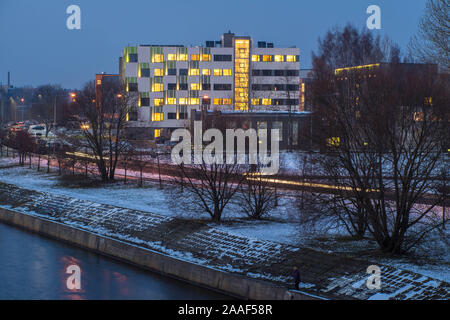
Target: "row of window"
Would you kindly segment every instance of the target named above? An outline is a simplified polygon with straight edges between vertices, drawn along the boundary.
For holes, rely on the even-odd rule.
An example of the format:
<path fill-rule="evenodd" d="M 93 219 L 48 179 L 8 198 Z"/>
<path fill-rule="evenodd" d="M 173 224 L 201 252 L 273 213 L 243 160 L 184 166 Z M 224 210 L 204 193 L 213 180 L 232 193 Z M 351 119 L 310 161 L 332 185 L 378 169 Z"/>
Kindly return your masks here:
<path fill-rule="evenodd" d="M 299 60 L 299 56 L 297 55 L 252 55 L 252 61 L 255 62 L 298 62 Z"/>
<path fill-rule="evenodd" d="M 299 99 L 281 99 L 259 98 L 250 99 L 253 106 L 261 105 L 299 105 Z M 178 105 L 199 105 L 199 98 L 178 98 Z M 232 98 L 214 98 L 212 100 L 214 105 L 232 105 Z M 159 107 L 164 105 L 164 98 L 154 98 L 154 106 Z M 140 98 L 140 106 L 150 106 L 150 98 Z M 177 105 L 177 98 L 167 98 L 165 105 Z"/>
<path fill-rule="evenodd" d="M 183 76 L 196 76 L 200 75 L 200 69 L 178 69 L 178 75 Z M 170 75 L 177 76 L 177 69 L 171 68 L 167 69 L 167 73 L 165 75 L 163 69 L 157 68 L 159 69 L 154 69 L 154 76 L 159 76 Z M 215 76 L 232 76 L 232 69 L 213 69 L 212 74 Z M 139 77 L 150 77 L 151 73 L 149 68 L 140 69 Z M 201 74 L 205 76 L 211 76 L 211 69 L 202 69 Z"/>
<path fill-rule="evenodd" d="M 211 54 L 190 54 L 190 61 L 202 61 L 207 62 L 211 61 Z M 167 54 L 167 61 L 188 61 L 188 54 Z M 213 61 L 232 61 L 232 55 L 213 55 Z M 164 54 L 153 54 L 151 57 L 151 63 L 159 63 L 164 62 Z M 126 62 L 138 62 L 138 54 L 128 54 L 127 57 Z"/>
<path fill-rule="evenodd" d="M 252 91 L 299 91 L 299 85 L 293 84 L 252 84 Z M 192 83 L 188 85 L 187 83 L 168 83 L 167 86 L 167 90 L 179 90 L 184 91 L 186 90 L 197 91 L 201 90 L 206 91 L 211 90 L 211 83 Z M 213 90 L 218 91 L 232 91 L 232 84 L 222 84 L 213 84 Z M 164 91 L 164 83 L 153 83 L 151 87 L 151 92 L 160 92 Z M 134 92 L 138 91 L 138 87 L 137 83 L 128 83 L 128 92 Z"/>
<path fill-rule="evenodd" d="M 299 85 L 295 84 L 252 84 L 252 90 L 257 91 L 299 91 Z"/>
<path fill-rule="evenodd" d="M 166 103 L 164 103 L 164 98 L 155 98 L 154 101 L 154 106 L 157 107 L 161 107 L 164 105 L 176 105 L 178 99 L 178 105 L 199 105 L 200 101 L 200 99 L 191 97 L 192 98 L 183 97 L 181 98 L 168 98 L 166 99 Z M 140 101 L 139 106 L 150 106 L 150 98 L 140 98 Z"/>
<path fill-rule="evenodd" d="M 196 91 L 202 90 L 207 91 L 211 90 L 211 83 L 191 83 L 188 87 L 188 83 L 178 83 L 180 84 L 172 83 L 168 83 L 167 86 L 167 90 L 181 90 L 183 91 L 187 90 Z M 232 84 L 213 84 L 213 90 L 218 91 L 232 91 Z M 164 92 L 164 83 L 152 83 L 150 90 L 152 92 Z M 138 83 L 128 83 L 128 92 L 138 92 Z"/>
<path fill-rule="evenodd" d="M 273 69 L 263 70 L 255 69 L 251 71 L 253 76 L 299 76 L 299 70 Z M 232 76 L 232 69 L 212 69 L 212 73 L 210 69 L 201 69 L 201 74 L 205 76 L 211 76 L 211 74 L 215 76 Z M 200 76 L 200 69 L 178 69 L 178 75 L 188 76 Z M 170 75 L 177 76 L 177 69 L 171 68 L 167 69 L 167 73 L 165 74 L 163 69 L 158 68 L 154 70 L 154 76 L 159 76 Z M 140 70 L 139 77 L 150 77 L 151 75 L 150 69 L 144 68 Z"/>
<path fill-rule="evenodd" d="M 187 113 L 179 112 L 181 113 L 170 112 L 172 113 L 167 113 L 167 116 L 168 120 L 179 120 L 188 119 L 188 115 Z M 152 121 L 157 121 L 155 122 L 163 121 L 164 119 L 164 114 L 161 112 L 155 112 L 152 117 Z"/>
<path fill-rule="evenodd" d="M 187 118 L 187 113 L 180 113 L 182 112 L 178 113 L 178 117 L 177 118 L 177 113 L 167 113 L 167 116 L 169 120 L 178 120 L 187 119 L 188 117 Z"/>
<path fill-rule="evenodd" d="M 252 55 L 251 58 L 253 62 L 299 62 L 299 55 Z M 211 54 L 190 54 L 190 61 L 203 61 L 207 62 L 211 61 Z M 167 61 L 188 61 L 188 54 L 167 54 Z M 218 55 L 213 55 L 213 61 L 232 61 L 232 55 Z M 151 58 L 151 63 L 157 63 L 164 62 L 164 54 L 153 54 Z M 127 58 L 127 62 L 138 62 L 138 54 L 128 54 Z"/>
<path fill-rule="evenodd" d="M 252 71 L 252 75 L 255 76 L 299 76 L 299 70 L 289 70 L 284 69 L 284 70 L 275 69 L 263 70 L 255 69 L 253 70 Z"/>
<path fill-rule="evenodd" d="M 252 105 L 256 106 L 259 105 L 281 105 L 279 106 L 286 105 L 298 105 L 299 103 L 299 99 L 282 99 L 258 98 L 255 98 L 251 100 Z"/>
<path fill-rule="evenodd" d="M 211 84 L 209 83 L 191 83 L 188 89 L 188 84 L 186 83 L 179 83 L 178 85 L 175 83 L 169 83 L 167 89 L 170 90 L 182 90 L 182 91 L 190 89 L 192 91 L 196 91 L 201 90 L 205 91 L 211 90 Z M 231 89 L 232 84 L 214 84 L 213 86 L 213 90 L 218 91 L 230 91 Z M 158 84 L 157 88 L 154 88 L 156 89 L 151 91 L 155 92 L 158 92 L 163 91 L 163 84 Z"/>

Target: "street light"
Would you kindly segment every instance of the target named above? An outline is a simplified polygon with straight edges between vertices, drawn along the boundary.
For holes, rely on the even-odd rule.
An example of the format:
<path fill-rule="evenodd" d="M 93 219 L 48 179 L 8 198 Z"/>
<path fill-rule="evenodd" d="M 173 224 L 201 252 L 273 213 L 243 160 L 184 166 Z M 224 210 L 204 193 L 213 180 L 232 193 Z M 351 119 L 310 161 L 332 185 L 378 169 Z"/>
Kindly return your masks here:
<path fill-rule="evenodd" d="M 54 102 L 54 118 L 53 125 L 55 133 L 53 143 L 53 154 L 55 154 L 56 150 L 56 108 L 57 98 L 65 95 L 55 95 Z M 76 93 L 74 92 L 72 92 L 68 95 L 72 98 L 72 102 L 75 102 Z"/>

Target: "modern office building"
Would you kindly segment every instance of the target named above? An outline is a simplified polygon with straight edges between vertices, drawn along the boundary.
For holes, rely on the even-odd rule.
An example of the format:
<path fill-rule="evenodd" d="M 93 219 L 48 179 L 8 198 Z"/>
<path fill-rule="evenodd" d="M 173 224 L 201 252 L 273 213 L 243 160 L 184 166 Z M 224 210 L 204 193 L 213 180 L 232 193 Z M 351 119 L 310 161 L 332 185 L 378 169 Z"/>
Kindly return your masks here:
<path fill-rule="evenodd" d="M 294 47 L 286 48 L 275 48 L 273 44 L 261 41 L 255 44 L 249 36 L 238 36 L 229 32 L 222 35 L 221 41 L 207 41 L 205 46 L 188 47 L 180 45 L 149 45 L 127 46 L 123 51 L 123 55 L 120 60 L 120 73 L 129 92 L 134 92 L 138 95 L 137 104 L 129 117 L 129 132 L 134 130 L 137 138 L 153 138 L 164 135 L 169 136 L 172 130 L 182 127 L 189 127 L 191 110 L 244 111 L 249 112 L 272 111 L 300 111 L 299 93 L 299 49 Z"/>

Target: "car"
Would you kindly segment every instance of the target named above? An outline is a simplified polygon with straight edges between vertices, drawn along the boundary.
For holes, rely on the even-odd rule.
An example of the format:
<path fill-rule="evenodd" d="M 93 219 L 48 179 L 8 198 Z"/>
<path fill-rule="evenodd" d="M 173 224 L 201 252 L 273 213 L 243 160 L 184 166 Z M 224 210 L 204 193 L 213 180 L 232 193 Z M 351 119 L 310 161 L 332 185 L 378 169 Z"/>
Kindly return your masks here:
<path fill-rule="evenodd" d="M 46 135 L 46 128 L 45 124 L 39 124 L 37 125 L 31 125 L 28 130 L 29 133 L 34 137 L 45 137 Z"/>

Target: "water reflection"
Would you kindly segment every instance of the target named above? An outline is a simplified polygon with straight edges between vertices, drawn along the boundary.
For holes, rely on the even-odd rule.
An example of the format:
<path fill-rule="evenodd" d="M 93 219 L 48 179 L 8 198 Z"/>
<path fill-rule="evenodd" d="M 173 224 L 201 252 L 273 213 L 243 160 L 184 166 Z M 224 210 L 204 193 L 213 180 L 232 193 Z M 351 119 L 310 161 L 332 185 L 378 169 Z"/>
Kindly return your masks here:
<path fill-rule="evenodd" d="M 9 226 L 0 223 L 0 299 L 72 299 L 76 300 L 85 299 L 228 299 L 226 296 L 137 268 L 84 250 Z M 68 286 L 68 278 L 74 276 L 73 268 L 69 274 L 67 271 L 69 266 L 78 266 L 80 271 L 80 289 L 68 289 L 75 284 L 73 277 Z"/>

